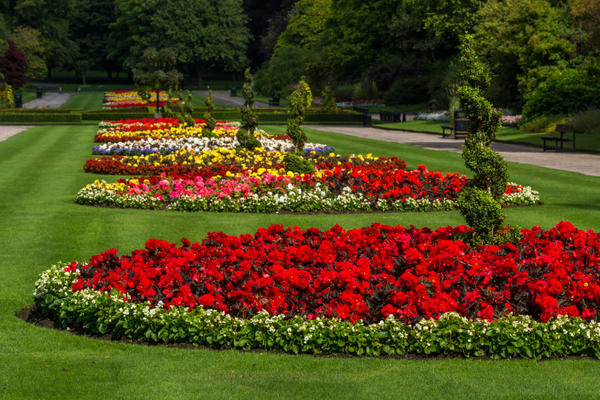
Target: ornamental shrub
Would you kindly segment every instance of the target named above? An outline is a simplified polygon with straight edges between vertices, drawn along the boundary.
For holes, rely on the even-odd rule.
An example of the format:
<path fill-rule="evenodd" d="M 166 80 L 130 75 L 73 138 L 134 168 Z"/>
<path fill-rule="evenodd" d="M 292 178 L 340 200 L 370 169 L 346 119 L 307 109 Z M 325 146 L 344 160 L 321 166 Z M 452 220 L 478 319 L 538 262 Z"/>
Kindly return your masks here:
<path fill-rule="evenodd" d="M 254 133 L 258 125 L 258 116 L 253 107 L 255 94 L 252 88 L 253 78 L 250 72 L 250 68 L 247 68 L 244 75 L 245 81 L 243 85 L 242 92 L 245 102 L 240 108 L 242 125 L 236 136 L 241 148 L 252 150 L 257 147 L 261 147 L 261 145 L 254 135 Z"/>
<path fill-rule="evenodd" d="M 297 155 L 291 153 L 287 153 L 284 157 L 283 161 L 285 166 L 286 171 L 291 171 L 297 173 L 303 174 L 308 173 L 314 173 L 315 169 L 314 165 L 309 161 Z"/>
<path fill-rule="evenodd" d="M 600 133 L 600 108 L 596 107 L 591 107 L 587 109 L 582 111 L 581 111 L 574 115 L 572 119 L 572 123 L 574 127 L 575 132 L 582 133 Z"/>
<path fill-rule="evenodd" d="M 297 89 L 289 96 L 289 111 L 291 115 L 287 122 L 287 134 L 294 145 L 294 149 L 297 154 L 303 154 L 304 145 L 307 139 L 304 131 L 300 127 L 304 119 L 307 108 L 312 104 L 312 93 L 310 88 L 303 77 L 299 83 Z"/>
<path fill-rule="evenodd" d="M 427 91 L 427 79 L 417 76 L 419 77 L 405 78 L 400 78 L 395 81 L 387 92 L 383 96 L 384 101 L 387 106 L 406 104 L 413 104 L 425 102 L 429 99 L 429 95 Z"/>
<path fill-rule="evenodd" d="M 206 125 L 202 132 L 203 136 L 210 137 L 215 136 L 213 131 L 216 127 L 216 121 L 213 116 L 215 108 L 212 99 L 212 90 L 208 90 L 208 95 L 205 101 L 207 109 L 207 111 L 204 115 L 205 123 Z"/>
<path fill-rule="evenodd" d="M 15 43 L 11 40 L 7 38 L 8 48 L 2 57 L 0 57 L 0 72 L 4 81 L 15 89 L 18 89 L 26 83 L 26 79 L 25 72 L 28 64 L 25 56 L 21 50 L 16 47 Z"/>
<path fill-rule="evenodd" d="M 495 233 L 500 227 L 504 217 L 501 207 L 500 199 L 506 188 L 508 173 L 503 157 L 489 147 L 500 125 L 501 112 L 492 108 L 492 104 L 481 94 L 490 85 L 490 75 L 486 65 L 480 62 L 471 45 L 472 35 L 465 35 L 461 48 L 462 85 L 458 88 L 457 93 L 464 114 L 469 120 L 469 131 L 463 146 L 463 157 L 465 164 L 474 174 L 470 182 L 470 187 L 462 191 L 458 199 L 458 208 L 469 226 L 473 228 L 475 242 L 492 242 Z"/>

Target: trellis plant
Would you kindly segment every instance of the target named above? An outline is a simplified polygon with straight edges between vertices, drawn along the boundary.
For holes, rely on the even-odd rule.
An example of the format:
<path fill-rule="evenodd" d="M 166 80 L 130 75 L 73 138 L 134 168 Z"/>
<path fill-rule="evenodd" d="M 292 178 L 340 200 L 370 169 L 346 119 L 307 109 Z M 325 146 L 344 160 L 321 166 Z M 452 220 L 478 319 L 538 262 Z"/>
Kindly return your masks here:
<path fill-rule="evenodd" d="M 215 109 L 214 104 L 212 98 L 212 90 L 208 90 L 208 95 L 205 100 L 206 108 L 207 106 L 207 111 L 204 116 L 205 118 L 205 126 L 202 131 L 202 135 L 206 137 L 211 137 L 215 136 L 213 132 L 216 127 L 216 121 L 213 116 Z"/>
<path fill-rule="evenodd" d="M 500 125 L 501 113 L 493 108 L 491 103 L 481 94 L 490 84 L 490 75 L 486 65 L 479 60 L 472 47 L 471 43 L 473 39 L 471 35 L 465 35 L 460 48 L 461 75 L 462 85 L 458 88 L 457 93 L 463 112 L 469 121 L 469 131 L 463 146 L 463 157 L 465 164 L 474 174 L 469 185 L 461 193 L 458 199 L 458 208 L 468 224 L 474 231 L 474 240 L 478 242 L 489 242 L 493 240 L 495 234 L 500 228 L 505 215 L 502 210 L 501 197 L 505 190 L 508 179 L 508 173 L 505 161 L 501 155 L 491 149 L 490 145 Z"/>
<path fill-rule="evenodd" d="M 242 90 L 242 94 L 245 101 L 241 108 L 241 113 L 242 125 L 236 136 L 241 148 L 252 150 L 257 147 L 261 147 L 261 143 L 255 138 L 254 133 L 258 125 L 258 116 L 253 107 L 255 94 L 252 88 L 253 78 L 250 72 L 250 68 L 247 68 L 244 75 L 245 79 Z"/>
<path fill-rule="evenodd" d="M 305 144 L 307 139 L 305 132 L 301 129 L 301 125 L 304 121 L 306 110 L 312 103 L 312 93 L 310 88 L 303 77 L 298 84 L 298 88 L 289 96 L 289 112 L 291 115 L 287 122 L 287 134 L 290 138 L 294 146 L 294 151 L 296 155 L 289 153 L 283 158 L 286 165 L 286 169 L 292 171 L 300 173 L 309 173 L 314 172 L 314 165 L 300 156 L 303 154 Z"/>

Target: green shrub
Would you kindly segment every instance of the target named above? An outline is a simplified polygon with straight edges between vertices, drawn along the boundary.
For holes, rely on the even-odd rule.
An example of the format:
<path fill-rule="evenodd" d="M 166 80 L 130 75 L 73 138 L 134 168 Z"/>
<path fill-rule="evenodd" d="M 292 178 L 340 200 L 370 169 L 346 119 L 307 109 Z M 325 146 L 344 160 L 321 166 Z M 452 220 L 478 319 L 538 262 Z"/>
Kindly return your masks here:
<path fill-rule="evenodd" d="M 498 231 L 505 216 L 500 203 L 494 199 L 488 191 L 474 187 L 466 187 L 461 192 L 457 200 L 457 204 L 461 214 L 465 219 L 468 225 L 473 228 L 474 234 L 473 241 L 477 243 L 488 243 L 492 242 L 495 234 Z"/>
<path fill-rule="evenodd" d="M 527 121 L 539 116 L 546 115 L 561 115 L 572 114 L 583 110 L 591 106 L 596 107 L 600 107 L 600 79 L 583 67 L 575 68 L 555 70 L 550 73 L 545 82 L 542 82 L 533 92 L 526 96 L 525 103 L 523 110 L 523 118 Z"/>
<path fill-rule="evenodd" d="M 403 78 L 397 79 L 383 97 L 384 101 L 387 106 L 391 106 L 405 104 L 412 104 L 426 102 L 429 98 L 426 79 L 422 77 L 414 77 L 412 78 Z"/>
<path fill-rule="evenodd" d="M 353 85 L 352 98 L 354 100 L 362 100 L 366 99 L 368 100 L 377 99 L 379 96 L 379 92 L 376 85 L 374 81 L 363 80 Z"/>
<path fill-rule="evenodd" d="M 561 123 L 565 123 L 569 120 L 564 116 L 548 115 L 544 115 L 533 119 L 527 122 L 522 124 L 519 129 L 523 132 L 543 132 L 547 133 L 554 132 L 557 124 Z"/>
<path fill-rule="evenodd" d="M 600 133 L 600 108 L 596 107 L 592 107 L 579 112 L 573 116 L 571 122 L 573 125 L 575 132 L 582 133 Z"/>
<path fill-rule="evenodd" d="M 340 85 L 335 88 L 334 93 L 335 98 L 339 100 L 340 101 L 348 101 L 352 100 L 354 88 L 352 84 L 343 84 L 345 85 Z"/>
<path fill-rule="evenodd" d="M 315 169 L 314 165 L 309 161 L 300 156 L 290 153 L 286 153 L 283 160 L 286 170 L 302 174 L 307 173 L 314 173 Z"/>
<path fill-rule="evenodd" d="M 110 120 L 112 121 L 124 119 L 135 119 L 152 118 L 154 115 L 154 113 L 146 112 L 112 112 L 104 110 L 92 111 L 84 111 L 82 114 L 82 120 L 92 120 L 96 121 L 103 120 Z"/>

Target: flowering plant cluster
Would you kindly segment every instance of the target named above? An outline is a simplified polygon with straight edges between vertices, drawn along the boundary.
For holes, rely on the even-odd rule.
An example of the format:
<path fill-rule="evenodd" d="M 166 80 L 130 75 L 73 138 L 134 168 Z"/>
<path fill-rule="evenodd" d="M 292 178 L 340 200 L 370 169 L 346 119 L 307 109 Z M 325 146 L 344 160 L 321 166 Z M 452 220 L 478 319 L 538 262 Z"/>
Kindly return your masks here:
<path fill-rule="evenodd" d="M 154 342 L 188 342 L 216 347 L 276 349 L 295 353 L 404 354 L 453 354 L 499 358 L 580 355 L 600 356 L 600 325 L 598 319 L 600 288 L 597 271 L 600 264 L 600 234 L 582 231 L 563 221 L 547 232 L 537 227 L 523 231 L 520 242 L 470 247 L 459 239 L 470 230 L 466 226 L 440 228 L 435 231 L 379 225 L 347 231 L 338 226 L 326 231 L 275 226 L 258 230 L 255 235 L 228 236 L 221 233 L 210 233 L 202 243 L 191 243 L 184 238 L 181 246 L 153 239 L 129 256 L 119 256 L 114 248 L 91 258 L 90 262 L 55 266 L 43 273 L 33 294 L 39 309 L 61 325 L 94 334 L 104 334 Z"/>
<path fill-rule="evenodd" d="M 195 211 L 272 212 L 382 211 L 443 210 L 455 209 L 458 193 L 467 185 L 467 178 L 463 175 L 427 171 L 424 165 L 413 171 L 407 171 L 405 162 L 397 158 L 375 157 L 369 154 L 345 156 L 336 154 L 325 144 L 307 143 L 303 157 L 315 167 L 315 173 L 297 173 L 289 170 L 285 156 L 293 147 L 287 135 L 270 135 L 260 130 L 255 134 L 262 146 L 252 150 L 240 149 L 236 135 L 239 125 L 222 120 L 209 137 L 203 136 L 204 120 L 196 120 L 196 126 L 180 125 L 176 119 L 149 119 L 142 120 L 107 121 L 100 124 L 96 139 L 100 144 L 93 147 L 93 153 L 106 156 L 87 160 L 84 169 L 88 172 L 118 175 L 141 175 L 145 177 L 111 183 L 96 181 L 80 190 L 75 201 L 81 204 L 122 207 Z M 512 183 L 506 186 L 504 205 L 535 204 L 540 200 L 536 191 Z"/>
<path fill-rule="evenodd" d="M 155 97 L 156 93 L 153 94 L 155 100 L 146 101 L 141 98 L 136 90 L 118 90 L 114 91 L 110 91 L 105 93 L 103 104 L 104 109 L 124 108 L 133 107 L 142 107 L 156 104 Z M 160 90 L 159 95 L 159 106 L 162 107 L 166 105 L 169 99 L 168 93 Z M 173 99 L 170 101 L 175 102 L 179 99 Z"/>

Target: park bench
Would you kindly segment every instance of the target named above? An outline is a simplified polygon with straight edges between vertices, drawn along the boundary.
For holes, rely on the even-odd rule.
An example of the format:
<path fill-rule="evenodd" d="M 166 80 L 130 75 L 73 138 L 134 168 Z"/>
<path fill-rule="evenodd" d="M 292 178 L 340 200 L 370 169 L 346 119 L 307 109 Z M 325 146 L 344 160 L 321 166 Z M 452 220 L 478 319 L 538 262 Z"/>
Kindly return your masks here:
<path fill-rule="evenodd" d="M 444 139 L 447 135 L 449 138 L 451 134 L 454 139 L 464 138 L 468 135 L 469 125 L 469 120 L 465 118 L 460 118 L 455 116 L 453 125 L 441 125 L 442 131 L 442 136 Z"/>
<path fill-rule="evenodd" d="M 549 149 L 553 149 L 557 152 L 560 151 L 564 151 L 564 143 L 568 142 L 572 142 L 572 151 L 575 151 L 576 144 L 575 139 L 575 134 L 574 130 L 573 125 L 569 124 L 557 124 L 555 131 L 558 135 L 544 135 L 539 137 L 543 140 L 543 151 L 545 152 Z M 553 142 L 553 147 L 548 147 L 548 142 Z M 571 133 L 571 138 L 566 137 L 564 136 Z"/>
<path fill-rule="evenodd" d="M 386 122 L 406 122 L 406 115 L 405 113 L 390 111 L 381 111 L 380 114 L 380 120 Z"/>
<path fill-rule="evenodd" d="M 371 126 L 372 122 L 372 117 L 370 113 L 368 108 L 364 107 L 353 106 L 352 109 L 357 112 L 359 112 L 363 114 L 363 126 Z"/>
<path fill-rule="evenodd" d="M 454 131 L 454 127 L 449 125 L 443 125 L 442 127 L 441 125 L 442 131 L 442 136 L 444 139 L 447 135 L 449 137 L 453 132 Z"/>
<path fill-rule="evenodd" d="M 280 96 L 281 96 L 280 92 L 276 91 L 275 90 L 272 94 L 272 97 L 268 104 L 271 106 L 279 106 L 280 104 Z"/>

